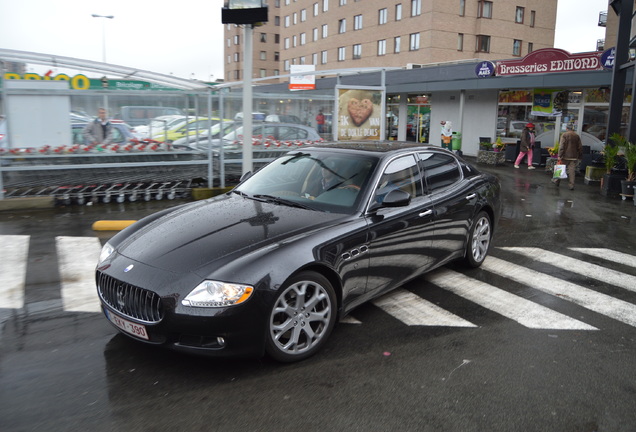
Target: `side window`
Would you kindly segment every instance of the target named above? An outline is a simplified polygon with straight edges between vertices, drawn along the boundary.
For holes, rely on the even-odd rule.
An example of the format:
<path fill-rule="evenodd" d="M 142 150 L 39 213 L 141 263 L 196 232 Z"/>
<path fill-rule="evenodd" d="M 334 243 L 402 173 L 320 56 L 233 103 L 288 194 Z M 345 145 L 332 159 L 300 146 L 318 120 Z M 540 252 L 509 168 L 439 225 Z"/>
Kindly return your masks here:
<path fill-rule="evenodd" d="M 422 184 L 415 160 L 412 155 L 407 155 L 396 159 L 389 163 L 385 169 L 375 193 L 375 202 L 382 202 L 385 195 L 394 189 L 401 189 L 410 194 L 412 198 L 423 195 Z"/>
<path fill-rule="evenodd" d="M 459 181 L 461 178 L 460 168 L 458 162 L 453 156 L 439 153 L 419 153 L 419 166 L 425 178 L 429 194 L 447 187 Z"/>
<path fill-rule="evenodd" d="M 112 137 L 113 138 L 113 142 L 118 143 L 124 142 L 125 140 L 120 130 L 115 127 L 112 128 L 113 132 Z"/>
<path fill-rule="evenodd" d="M 291 126 L 280 126 L 279 129 L 280 139 L 290 140 L 295 139 L 306 139 L 308 135 L 307 131 L 303 129 Z"/>

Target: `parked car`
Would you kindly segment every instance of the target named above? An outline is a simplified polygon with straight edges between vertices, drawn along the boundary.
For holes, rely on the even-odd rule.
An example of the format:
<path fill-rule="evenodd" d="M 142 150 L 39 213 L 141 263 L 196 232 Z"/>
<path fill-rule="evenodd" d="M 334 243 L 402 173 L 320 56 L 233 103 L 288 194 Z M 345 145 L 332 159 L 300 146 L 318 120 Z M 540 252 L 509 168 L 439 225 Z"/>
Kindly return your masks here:
<path fill-rule="evenodd" d="M 0 116 L 0 149 L 5 149 L 5 150 L 10 148 L 7 127 L 7 122 L 5 117 L 4 116 Z"/>
<path fill-rule="evenodd" d="M 501 211 L 500 186 L 496 177 L 479 171 L 453 153 L 435 146 L 418 146 L 396 143 L 348 143 L 309 147 L 287 153 L 244 180 L 228 194 L 167 209 L 139 221 L 112 237 L 103 247 L 96 270 L 97 290 L 105 316 L 121 333 L 142 342 L 186 352 L 216 356 L 268 354 L 281 362 L 304 360 L 322 348 L 337 321 L 361 304 L 377 297 L 430 270 L 459 259 L 470 267 L 479 267 L 486 258 Z M 323 190 L 322 179 L 331 178 L 331 186 Z"/>
<path fill-rule="evenodd" d="M 195 136 L 203 131 L 207 130 L 210 124 L 214 125 L 220 121 L 220 118 L 216 117 L 212 118 L 196 117 L 189 117 L 188 120 L 177 124 L 167 131 L 163 130 L 159 130 L 151 136 L 153 139 L 170 143 L 187 136 Z M 226 122 L 230 122 L 230 120 L 223 120 Z"/>
<path fill-rule="evenodd" d="M 265 124 L 257 124 L 253 126 L 252 137 L 259 138 L 264 140 L 283 141 L 293 141 L 297 140 L 308 141 L 322 141 L 322 139 L 315 129 L 307 126 L 297 124 L 277 123 L 269 123 Z M 242 140 L 243 136 L 243 126 L 234 129 L 223 137 L 223 146 L 231 146 Z M 193 148 L 201 150 L 207 149 L 208 145 L 208 141 L 207 137 L 202 137 L 201 139 L 192 141 L 188 144 Z M 221 146 L 221 140 L 217 139 L 212 141 L 212 146 Z"/>
<path fill-rule="evenodd" d="M 303 123 L 300 118 L 294 115 L 288 115 L 275 114 L 271 115 L 267 115 L 265 118 L 265 122 L 284 123 L 304 124 Z"/>
<path fill-rule="evenodd" d="M 207 140 L 208 138 L 218 140 L 224 135 L 232 131 L 236 127 L 234 121 L 226 120 L 225 121 L 216 123 L 211 129 L 199 130 L 198 135 L 193 135 L 185 136 L 176 140 L 172 143 L 174 147 L 189 147 L 191 143 L 195 143 L 200 140 Z M 221 130 L 221 125 L 223 125 L 223 130 Z"/>
<path fill-rule="evenodd" d="M 136 134 L 135 134 L 138 139 L 143 139 L 150 138 L 154 134 L 158 134 L 171 129 L 182 123 L 184 123 L 187 117 L 183 115 L 167 115 L 165 116 L 160 116 L 155 118 L 148 124 L 135 127 Z"/>
<path fill-rule="evenodd" d="M 253 111 L 252 116 L 253 121 L 260 122 L 264 121 L 266 117 L 265 113 L 258 112 L 254 112 Z M 244 113 L 240 112 L 235 115 L 234 120 L 240 123 L 243 119 L 243 114 Z"/>
<path fill-rule="evenodd" d="M 184 113 L 181 109 L 173 107 L 149 106 L 123 106 L 114 116 L 115 119 L 119 119 L 132 126 L 144 125 L 149 123 L 154 118 L 165 115 L 183 115 Z"/>

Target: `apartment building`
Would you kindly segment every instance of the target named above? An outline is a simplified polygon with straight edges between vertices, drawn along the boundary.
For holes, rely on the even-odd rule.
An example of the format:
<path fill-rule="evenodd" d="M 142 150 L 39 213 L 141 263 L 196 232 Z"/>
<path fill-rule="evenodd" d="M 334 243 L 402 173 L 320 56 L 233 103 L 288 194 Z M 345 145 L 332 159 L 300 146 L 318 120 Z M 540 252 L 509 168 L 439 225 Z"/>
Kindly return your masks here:
<path fill-rule="evenodd" d="M 269 22 L 253 30 L 253 79 L 290 73 L 290 65 L 314 64 L 318 70 L 378 67 L 414 67 L 418 65 L 472 59 L 492 60 L 522 57 L 535 50 L 554 46 L 557 0 L 282 0 L 269 0 Z M 225 25 L 225 81 L 243 80 L 243 29 L 234 25 Z"/>

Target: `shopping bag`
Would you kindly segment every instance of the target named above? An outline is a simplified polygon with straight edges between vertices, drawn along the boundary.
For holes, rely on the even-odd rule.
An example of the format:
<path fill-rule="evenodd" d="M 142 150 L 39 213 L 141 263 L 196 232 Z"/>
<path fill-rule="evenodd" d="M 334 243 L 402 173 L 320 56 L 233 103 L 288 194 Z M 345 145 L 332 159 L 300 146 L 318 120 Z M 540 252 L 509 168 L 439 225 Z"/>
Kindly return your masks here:
<path fill-rule="evenodd" d="M 558 164 L 556 164 L 554 168 L 553 174 L 553 178 L 556 179 L 564 179 L 568 178 L 568 176 L 566 170 L 566 165 Z"/>

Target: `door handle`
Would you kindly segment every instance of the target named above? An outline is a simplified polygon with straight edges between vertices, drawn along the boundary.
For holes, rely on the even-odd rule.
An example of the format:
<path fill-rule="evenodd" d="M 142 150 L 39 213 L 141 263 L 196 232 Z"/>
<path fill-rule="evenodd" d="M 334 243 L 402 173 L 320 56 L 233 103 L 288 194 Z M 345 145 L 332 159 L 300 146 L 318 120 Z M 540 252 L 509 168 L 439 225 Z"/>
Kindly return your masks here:
<path fill-rule="evenodd" d="M 427 210 L 427 211 L 420 213 L 419 212 L 419 217 L 421 217 L 428 216 L 433 214 L 433 211 L 431 210 Z"/>
<path fill-rule="evenodd" d="M 476 194 L 474 193 L 472 194 L 471 194 L 467 196 L 466 197 L 467 200 L 470 200 L 476 197 Z"/>

